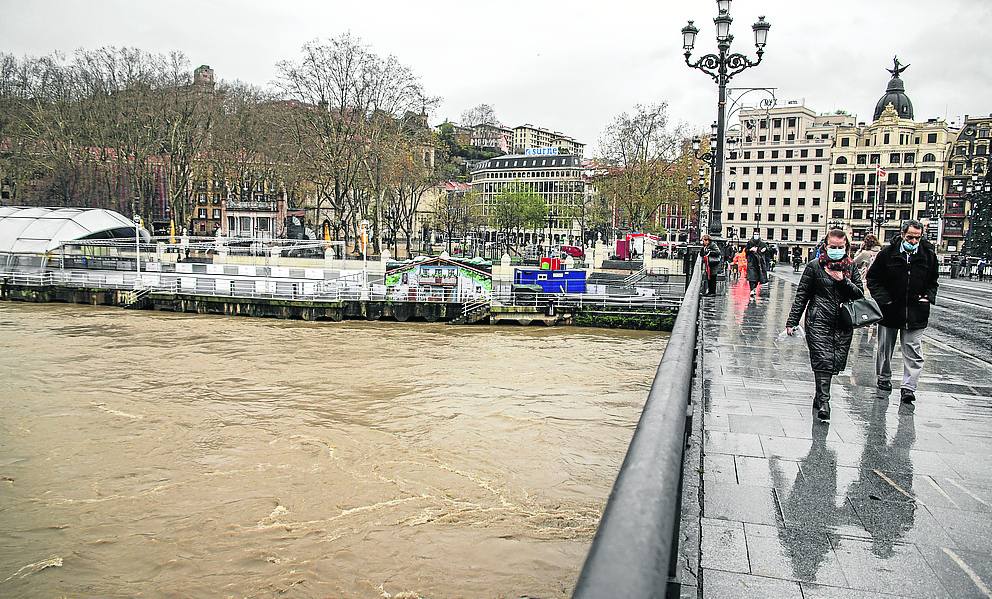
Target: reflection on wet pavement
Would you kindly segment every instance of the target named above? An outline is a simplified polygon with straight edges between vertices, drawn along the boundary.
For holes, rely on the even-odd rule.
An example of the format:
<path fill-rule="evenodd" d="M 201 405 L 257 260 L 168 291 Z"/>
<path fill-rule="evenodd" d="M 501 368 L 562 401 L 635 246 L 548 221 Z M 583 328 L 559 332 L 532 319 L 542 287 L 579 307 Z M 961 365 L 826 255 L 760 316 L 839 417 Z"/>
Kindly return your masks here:
<path fill-rule="evenodd" d="M 749 299 L 746 283 L 730 286 L 724 294 L 704 300 L 705 370 L 701 558 L 704 598 L 782 597 L 822 598 L 963 597 L 992 598 L 992 462 L 987 458 L 992 444 L 992 366 L 942 345 L 924 344 L 926 362 L 915 408 L 900 405 L 898 392 L 879 392 L 874 386 L 874 330 L 856 330 L 848 370 L 834 379 L 831 424 L 816 423 L 811 408 L 813 385 L 805 343 L 779 340 L 794 293 L 792 283 L 774 277 L 754 302 Z"/>

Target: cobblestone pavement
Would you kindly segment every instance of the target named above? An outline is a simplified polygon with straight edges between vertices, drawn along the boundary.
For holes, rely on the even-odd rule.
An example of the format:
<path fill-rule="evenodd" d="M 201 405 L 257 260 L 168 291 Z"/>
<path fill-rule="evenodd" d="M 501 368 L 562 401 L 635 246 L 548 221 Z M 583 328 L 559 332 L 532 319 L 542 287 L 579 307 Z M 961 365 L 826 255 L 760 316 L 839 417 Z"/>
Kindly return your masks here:
<path fill-rule="evenodd" d="M 794 284 L 775 276 L 754 301 L 749 299 L 746 283 L 732 285 L 719 296 L 702 300 L 705 323 L 701 546 L 702 587 L 704 599 L 764 597 L 818 599 L 933 598 L 992 598 L 992 364 L 960 353 L 968 343 L 923 343 L 926 362 L 915 408 L 901 405 L 897 392 L 879 392 L 874 385 L 874 330 L 856 330 L 848 370 L 833 379 L 831 424 L 816 423 L 811 408 L 813 385 L 805 343 L 779 340 L 794 293 Z"/>

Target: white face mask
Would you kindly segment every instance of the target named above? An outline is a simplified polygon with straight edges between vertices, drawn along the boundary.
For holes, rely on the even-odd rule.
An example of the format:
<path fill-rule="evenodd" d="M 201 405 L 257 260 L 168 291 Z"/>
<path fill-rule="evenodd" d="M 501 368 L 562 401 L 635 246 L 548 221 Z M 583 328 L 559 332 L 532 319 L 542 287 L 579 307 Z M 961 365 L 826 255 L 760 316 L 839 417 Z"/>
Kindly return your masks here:
<path fill-rule="evenodd" d="M 754 240 L 757 240 L 761 237 L 757 234 L 754 234 L 753 237 Z"/>

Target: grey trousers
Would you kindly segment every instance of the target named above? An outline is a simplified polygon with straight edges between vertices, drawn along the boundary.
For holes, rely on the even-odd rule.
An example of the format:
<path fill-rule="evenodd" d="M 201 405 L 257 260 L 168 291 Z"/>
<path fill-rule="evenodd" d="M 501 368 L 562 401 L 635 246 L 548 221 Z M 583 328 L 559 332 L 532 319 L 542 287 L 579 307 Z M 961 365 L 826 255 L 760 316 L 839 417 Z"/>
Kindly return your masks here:
<path fill-rule="evenodd" d="M 891 366 L 891 361 L 898 335 L 901 339 L 901 352 L 903 356 L 903 376 L 901 388 L 911 390 L 915 392 L 924 362 L 921 345 L 924 329 L 917 329 L 913 330 L 892 328 L 879 325 L 876 356 L 876 373 L 879 381 L 890 381 L 892 373 Z"/>

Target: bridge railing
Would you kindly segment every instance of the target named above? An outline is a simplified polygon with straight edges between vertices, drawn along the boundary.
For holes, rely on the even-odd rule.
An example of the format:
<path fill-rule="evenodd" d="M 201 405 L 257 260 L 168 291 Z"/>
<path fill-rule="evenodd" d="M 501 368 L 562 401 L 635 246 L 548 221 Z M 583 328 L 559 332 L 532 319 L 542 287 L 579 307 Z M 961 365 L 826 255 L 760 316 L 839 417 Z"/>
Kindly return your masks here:
<path fill-rule="evenodd" d="M 687 440 L 687 416 L 696 361 L 701 270 L 697 260 L 671 335 L 640 418 L 574 591 L 572 599 L 600 599 L 606 597 L 641 599 L 678 596 L 677 568 L 684 454 Z"/>

